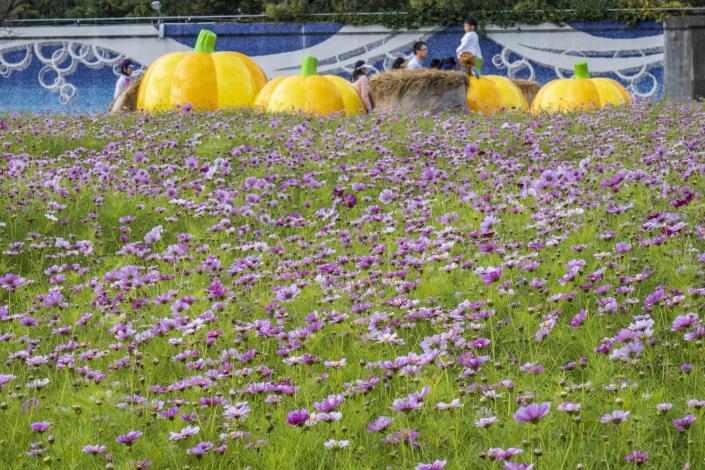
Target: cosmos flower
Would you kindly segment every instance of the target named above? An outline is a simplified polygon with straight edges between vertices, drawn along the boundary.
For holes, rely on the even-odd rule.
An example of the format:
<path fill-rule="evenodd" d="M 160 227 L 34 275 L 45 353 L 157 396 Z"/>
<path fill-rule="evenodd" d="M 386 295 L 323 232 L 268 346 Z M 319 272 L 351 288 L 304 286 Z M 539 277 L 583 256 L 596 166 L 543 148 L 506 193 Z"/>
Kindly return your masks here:
<path fill-rule="evenodd" d="M 615 424 L 619 424 L 627 420 L 631 412 L 620 410 L 616 410 L 611 413 L 604 414 L 600 420 L 601 423 L 606 424 L 610 423 Z"/>
<path fill-rule="evenodd" d="M 446 467 L 447 461 L 445 460 L 436 460 L 432 463 L 428 464 L 424 463 L 420 463 L 416 465 L 415 470 L 440 470 Z"/>
<path fill-rule="evenodd" d="M 82 448 L 82 452 L 89 454 L 94 455 L 105 452 L 107 450 L 107 446 L 103 445 L 87 445 Z"/>
<path fill-rule="evenodd" d="M 298 409 L 300 410 L 295 410 L 289 413 L 287 417 L 287 421 L 289 425 L 296 426 L 301 426 L 305 424 L 309 419 L 310 415 L 307 410 L 303 409 Z"/>
<path fill-rule="evenodd" d="M 545 403 L 537 404 L 533 403 L 519 409 L 514 413 L 513 419 L 518 422 L 527 423 L 536 423 L 539 421 L 549 413 L 551 406 L 550 402 L 543 402 Z"/>
<path fill-rule="evenodd" d="M 46 421 L 41 421 L 39 422 L 35 422 L 30 424 L 30 428 L 34 431 L 40 433 L 42 433 L 49 429 L 50 425 L 52 424 Z"/>
<path fill-rule="evenodd" d="M 380 416 L 367 427 L 367 432 L 378 432 L 384 430 L 392 424 L 392 418 L 384 416 Z"/>
<path fill-rule="evenodd" d="M 331 439 L 327 441 L 326 441 L 324 445 L 326 449 L 328 449 L 337 450 L 346 448 L 350 445 L 350 441 L 348 440 L 337 440 Z"/>
<path fill-rule="evenodd" d="M 672 422 L 678 432 L 685 432 L 696 420 L 696 416 L 689 414 L 682 418 L 673 419 Z"/>
<path fill-rule="evenodd" d="M 116 443 L 124 444 L 128 446 L 132 446 L 137 439 L 144 434 L 140 431 L 132 431 L 123 435 L 119 435 L 116 439 Z"/>
<path fill-rule="evenodd" d="M 639 451 L 635 451 L 625 457 L 625 460 L 629 463 L 633 463 L 639 465 L 644 463 L 648 461 L 649 457 L 648 453 L 643 452 Z"/>

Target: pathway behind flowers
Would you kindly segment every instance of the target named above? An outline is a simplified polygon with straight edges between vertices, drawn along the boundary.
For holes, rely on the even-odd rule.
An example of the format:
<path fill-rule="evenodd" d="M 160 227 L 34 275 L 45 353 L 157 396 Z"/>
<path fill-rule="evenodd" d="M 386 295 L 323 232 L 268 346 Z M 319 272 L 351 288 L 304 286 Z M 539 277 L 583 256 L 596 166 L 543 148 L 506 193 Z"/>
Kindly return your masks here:
<path fill-rule="evenodd" d="M 705 104 L 688 103 L 607 110 L 578 116 L 498 116 L 489 121 L 466 116 L 384 116 L 347 120 L 234 114 L 109 117 L 0 116 L 0 414 L 3 468 L 50 465 L 54 468 L 371 468 L 416 469 L 467 468 L 619 468 L 637 465 L 653 468 L 698 468 L 705 457 L 703 319 L 705 292 Z"/>

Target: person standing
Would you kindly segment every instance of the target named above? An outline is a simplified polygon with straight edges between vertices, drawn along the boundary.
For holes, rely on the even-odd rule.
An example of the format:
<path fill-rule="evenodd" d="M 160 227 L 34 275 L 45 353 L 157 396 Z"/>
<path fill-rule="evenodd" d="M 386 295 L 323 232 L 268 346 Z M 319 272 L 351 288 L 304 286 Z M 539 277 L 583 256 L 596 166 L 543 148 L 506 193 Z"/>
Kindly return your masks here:
<path fill-rule="evenodd" d="M 477 27 L 477 22 L 474 18 L 470 18 L 464 21 L 464 29 L 465 33 L 461 41 L 460 45 L 456 50 L 460 65 L 464 72 L 471 74 L 473 69 L 477 66 L 481 66 L 482 60 L 482 54 L 479 45 L 479 37 L 476 31 Z"/>
<path fill-rule="evenodd" d="M 406 70 L 420 70 L 425 68 L 422 62 L 428 55 L 428 49 L 427 44 L 423 41 L 418 41 L 413 44 L 413 57 L 409 61 L 406 67 Z"/>
<path fill-rule="evenodd" d="M 361 60 L 356 62 L 352 74 L 351 80 L 353 86 L 363 102 L 368 113 L 371 113 L 373 109 L 370 98 L 369 87 L 369 79 L 367 75 L 372 69 L 372 66 Z"/>
<path fill-rule="evenodd" d="M 114 95 L 113 99 L 117 99 L 119 95 L 128 88 L 130 84 L 130 77 L 134 70 L 134 63 L 129 59 L 123 59 L 119 65 L 119 71 L 120 75 L 117 81 L 115 88 Z"/>

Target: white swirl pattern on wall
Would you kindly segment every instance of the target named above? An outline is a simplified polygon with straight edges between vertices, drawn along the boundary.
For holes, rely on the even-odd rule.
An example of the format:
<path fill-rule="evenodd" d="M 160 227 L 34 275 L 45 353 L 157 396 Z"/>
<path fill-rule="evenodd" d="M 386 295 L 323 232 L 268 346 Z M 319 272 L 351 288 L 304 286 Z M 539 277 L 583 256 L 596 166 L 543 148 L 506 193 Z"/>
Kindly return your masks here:
<path fill-rule="evenodd" d="M 99 69 L 110 65 L 117 77 L 117 63 L 126 56 L 120 53 L 103 48 L 99 46 L 71 41 L 50 41 L 48 42 L 36 42 L 8 48 L 0 51 L 0 76 L 7 77 L 14 71 L 21 71 L 29 67 L 34 57 L 44 65 L 39 71 L 37 78 L 41 87 L 53 93 L 58 93 L 58 100 L 63 105 L 69 104 L 77 95 L 79 89 L 73 84 L 68 82 L 66 78 L 74 73 L 79 64 L 92 69 Z M 13 62 L 6 59 L 7 53 L 17 53 L 24 50 L 24 57 L 20 60 Z"/>

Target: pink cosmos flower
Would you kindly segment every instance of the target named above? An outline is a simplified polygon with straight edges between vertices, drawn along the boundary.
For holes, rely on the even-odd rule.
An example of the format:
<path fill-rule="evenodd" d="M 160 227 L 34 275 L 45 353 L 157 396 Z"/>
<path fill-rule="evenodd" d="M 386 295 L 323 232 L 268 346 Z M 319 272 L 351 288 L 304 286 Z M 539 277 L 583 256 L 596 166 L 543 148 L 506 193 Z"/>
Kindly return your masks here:
<path fill-rule="evenodd" d="M 533 403 L 519 409 L 514 413 L 513 419 L 518 422 L 529 423 L 536 423 L 539 421 L 549 413 L 552 404 L 548 402 L 543 402 L 545 403 L 537 404 Z"/>
<path fill-rule="evenodd" d="M 116 439 L 116 442 L 130 446 L 140 437 L 144 434 L 140 431 L 133 431 L 123 435 L 119 435 Z"/>

